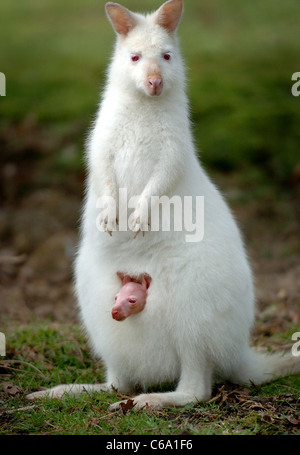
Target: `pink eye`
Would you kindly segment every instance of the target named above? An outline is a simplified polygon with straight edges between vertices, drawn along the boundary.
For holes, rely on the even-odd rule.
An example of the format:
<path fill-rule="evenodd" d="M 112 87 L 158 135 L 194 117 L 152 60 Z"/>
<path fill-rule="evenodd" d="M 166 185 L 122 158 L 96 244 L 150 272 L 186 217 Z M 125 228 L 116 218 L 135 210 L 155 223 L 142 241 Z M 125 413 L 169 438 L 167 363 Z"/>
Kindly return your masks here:
<path fill-rule="evenodd" d="M 163 58 L 168 61 L 168 59 L 169 61 L 171 57 L 170 54 L 167 53 L 163 55 Z"/>
<path fill-rule="evenodd" d="M 133 297 L 132 297 L 128 299 L 129 303 L 136 303 L 137 299 Z"/>
<path fill-rule="evenodd" d="M 131 55 L 131 60 L 134 62 L 138 61 L 140 58 L 138 55 L 133 55 L 132 57 Z"/>

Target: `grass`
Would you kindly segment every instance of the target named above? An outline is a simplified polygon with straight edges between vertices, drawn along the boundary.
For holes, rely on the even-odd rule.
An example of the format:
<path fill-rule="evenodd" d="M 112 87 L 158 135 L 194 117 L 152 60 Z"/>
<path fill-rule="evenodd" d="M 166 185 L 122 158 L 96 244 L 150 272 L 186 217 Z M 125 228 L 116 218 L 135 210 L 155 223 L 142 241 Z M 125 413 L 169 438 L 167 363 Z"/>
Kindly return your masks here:
<path fill-rule="evenodd" d="M 299 406 L 300 380 L 299 376 L 290 376 L 259 387 L 253 386 L 246 389 L 228 384 L 216 385 L 211 402 L 185 406 L 180 409 L 167 409 L 160 411 L 148 410 L 137 412 L 130 410 L 112 414 L 108 409 L 108 405 L 124 397 L 117 393 L 85 394 L 78 397 L 65 396 L 63 400 L 51 399 L 44 399 L 38 402 L 26 402 L 25 395 L 30 392 L 60 383 L 92 383 L 104 381 L 102 366 L 91 357 L 89 349 L 78 327 L 53 323 L 19 328 L 11 331 L 7 341 L 7 356 L 0 364 L 4 380 L 0 392 L 0 435 L 19 434 L 50 434 L 83 435 L 87 434 L 108 435 L 172 435 L 241 434 L 258 435 L 299 434 Z"/>

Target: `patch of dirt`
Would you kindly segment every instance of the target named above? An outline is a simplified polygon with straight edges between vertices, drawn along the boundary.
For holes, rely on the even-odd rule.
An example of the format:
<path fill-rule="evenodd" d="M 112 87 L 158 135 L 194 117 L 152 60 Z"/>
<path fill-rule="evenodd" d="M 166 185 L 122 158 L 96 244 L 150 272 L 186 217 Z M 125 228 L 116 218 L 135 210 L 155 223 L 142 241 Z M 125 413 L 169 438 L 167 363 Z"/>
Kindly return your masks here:
<path fill-rule="evenodd" d="M 33 116 L 28 116 L 19 124 L 7 124 L 0 132 L 0 202 L 0 303 L 1 323 L 17 323 L 48 318 L 55 321 L 72 321 L 76 318 L 72 282 L 72 267 L 77 241 L 77 232 L 80 215 L 83 172 L 76 169 L 68 172 L 55 164 L 56 159 L 72 148 L 74 138 L 54 135 L 39 125 Z"/>
<path fill-rule="evenodd" d="M 257 323 L 253 332 L 253 341 L 262 344 L 267 344 L 270 336 L 284 332 L 295 326 L 300 328 L 300 214 L 299 210 L 300 204 L 300 187 L 291 187 L 291 194 L 278 201 L 275 197 L 258 198 L 249 202 L 242 203 L 231 201 L 231 205 L 244 235 L 245 242 L 253 272 L 256 295 L 256 313 Z M 228 180 L 228 187 L 234 185 L 234 181 L 230 181 L 230 176 Z M 238 192 L 246 191 L 239 187 Z M 290 342 L 287 347 L 291 346 Z"/>

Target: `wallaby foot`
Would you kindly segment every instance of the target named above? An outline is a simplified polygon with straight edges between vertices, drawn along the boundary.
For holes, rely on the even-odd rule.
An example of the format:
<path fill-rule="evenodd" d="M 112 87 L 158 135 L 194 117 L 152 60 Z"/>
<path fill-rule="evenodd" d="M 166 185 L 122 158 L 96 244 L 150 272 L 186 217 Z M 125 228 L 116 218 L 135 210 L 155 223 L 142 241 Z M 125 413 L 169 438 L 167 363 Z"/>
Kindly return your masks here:
<path fill-rule="evenodd" d="M 141 410 L 148 407 L 154 409 L 159 410 L 168 407 L 182 407 L 189 403 L 195 403 L 199 401 L 205 401 L 210 397 L 200 398 L 202 397 L 197 397 L 189 393 L 174 391 L 175 392 L 155 393 L 143 394 L 136 396 L 133 400 L 133 405 L 135 410 Z M 124 400 L 113 404 L 108 408 L 112 411 L 117 411 L 121 409 L 123 403 L 125 404 L 128 400 Z"/>

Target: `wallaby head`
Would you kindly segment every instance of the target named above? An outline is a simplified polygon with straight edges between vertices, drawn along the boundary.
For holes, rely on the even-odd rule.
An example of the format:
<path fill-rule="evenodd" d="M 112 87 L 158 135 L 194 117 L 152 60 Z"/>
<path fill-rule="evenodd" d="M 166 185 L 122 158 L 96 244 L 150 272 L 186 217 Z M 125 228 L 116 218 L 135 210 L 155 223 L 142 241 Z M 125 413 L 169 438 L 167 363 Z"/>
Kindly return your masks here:
<path fill-rule="evenodd" d="M 110 2 L 105 5 L 107 15 L 117 35 L 116 48 L 111 70 L 111 75 L 122 90 L 127 91 L 134 90 L 151 97 L 157 97 L 175 88 L 183 85 L 183 70 L 176 39 L 176 30 L 182 14 L 183 6 L 182 0 L 169 0 L 153 13 L 146 16 L 132 12 L 119 4 Z"/>

